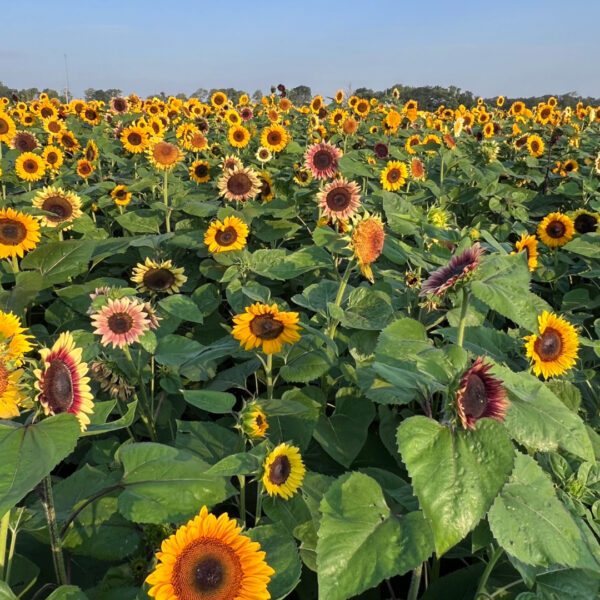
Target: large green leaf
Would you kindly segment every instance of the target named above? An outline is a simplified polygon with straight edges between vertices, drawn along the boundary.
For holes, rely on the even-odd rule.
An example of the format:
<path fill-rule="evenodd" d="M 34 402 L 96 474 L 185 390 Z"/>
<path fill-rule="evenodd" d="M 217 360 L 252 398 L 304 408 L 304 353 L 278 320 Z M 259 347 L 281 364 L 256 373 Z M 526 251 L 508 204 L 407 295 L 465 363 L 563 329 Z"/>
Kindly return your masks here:
<path fill-rule="evenodd" d="M 482 419 L 477 422 L 475 430 L 459 430 L 453 431 L 431 419 L 421 416 L 415 416 L 404 421 L 398 428 L 398 446 L 412 481 L 413 487 L 425 515 L 431 524 L 435 539 L 436 553 L 440 556 L 464 538 L 484 516 L 507 479 L 513 467 L 514 449 L 506 431 L 501 423 L 490 419 Z"/>
<path fill-rule="evenodd" d="M 87 596 L 83 592 L 78 586 L 70 585 L 63 585 L 53 591 L 47 598 L 47 600 L 88 600 Z"/>
<path fill-rule="evenodd" d="M 0 463 L 0 514 L 4 514 L 29 492 L 65 458 L 74 450 L 80 431 L 80 424 L 74 415 L 65 413 L 41 421 L 32 425 L 22 426 L 15 424 L 0 423 L 0 455 L 3 459 Z"/>
<path fill-rule="evenodd" d="M 165 298 L 159 302 L 159 306 L 165 311 L 174 316 L 180 319 L 196 323 L 203 323 L 204 316 L 197 304 L 189 297 L 181 294 L 174 294 Z"/>
<path fill-rule="evenodd" d="M 120 447 L 116 458 L 122 462 L 124 469 L 122 484 L 127 487 L 119 497 L 118 507 L 122 515 L 135 522 L 146 523 L 159 523 L 173 521 L 182 521 L 195 515 L 203 505 L 212 506 L 224 500 L 235 492 L 234 488 L 225 478 L 206 475 L 209 465 L 190 452 L 155 443 L 137 443 Z"/>
<path fill-rule="evenodd" d="M 25 256 L 21 263 L 23 269 L 36 269 L 43 278 L 45 285 L 65 282 L 71 277 L 87 270 L 94 246 L 93 242 L 86 240 L 68 240 L 56 242 L 46 242 Z"/>
<path fill-rule="evenodd" d="M 517 373 L 499 365 L 495 365 L 492 372 L 504 382 L 510 402 L 505 419 L 506 427 L 513 438 L 526 446 L 539 451 L 554 451 L 560 448 L 593 463 L 594 459 L 593 448 L 584 423 L 579 416 L 570 410 L 551 390 L 535 377 L 525 372 Z"/>
<path fill-rule="evenodd" d="M 420 511 L 410 513 L 399 518 L 393 514 L 385 502 L 381 488 L 373 479 L 361 473 L 345 474 L 334 482 L 325 495 L 320 505 L 322 516 L 318 531 L 317 556 L 319 591 L 319 600 L 345 600 L 379 584 L 384 579 L 403 574 L 415 567 L 428 558 L 433 551 L 433 542 L 430 527 Z"/>
<path fill-rule="evenodd" d="M 208 390 L 183 390 L 184 399 L 190 404 L 205 411 L 218 414 L 230 412 L 236 401 L 235 395 L 225 392 L 220 392 Z"/>
<path fill-rule="evenodd" d="M 567 509 L 557 498 L 551 480 L 531 457 L 521 454 L 517 454 L 513 473 L 490 509 L 488 517 L 491 530 L 498 543 L 511 555 L 524 563 L 539 566 L 562 565 L 577 568 L 584 568 L 600 572 L 600 565 L 591 553 L 599 550 L 595 541 L 596 548 L 591 551 L 587 544 L 592 542 L 584 538 L 580 529 Z"/>

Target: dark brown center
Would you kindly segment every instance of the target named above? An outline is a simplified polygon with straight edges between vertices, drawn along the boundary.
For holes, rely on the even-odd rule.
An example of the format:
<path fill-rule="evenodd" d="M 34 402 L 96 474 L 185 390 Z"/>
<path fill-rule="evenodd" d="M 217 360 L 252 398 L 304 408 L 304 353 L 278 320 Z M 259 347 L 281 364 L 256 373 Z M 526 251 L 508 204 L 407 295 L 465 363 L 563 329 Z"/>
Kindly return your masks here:
<path fill-rule="evenodd" d="M 124 334 L 130 331 L 134 323 L 133 318 L 127 313 L 122 312 L 118 312 L 113 314 L 109 317 L 107 321 L 109 329 L 114 333 L 119 335 Z"/>
<path fill-rule="evenodd" d="M 37 147 L 37 143 L 34 137 L 28 133 L 24 132 L 16 135 L 15 138 L 15 148 L 23 152 L 32 151 Z"/>
<path fill-rule="evenodd" d="M 66 134 L 64 135 L 63 135 L 61 140 L 64 147 L 67 148 L 74 148 L 76 144 L 74 140 L 70 135 Z"/>
<path fill-rule="evenodd" d="M 534 344 L 534 349 L 542 361 L 546 362 L 555 360 L 560 356 L 563 345 L 562 338 L 559 332 L 551 328 L 547 328 L 541 336 L 537 338 Z"/>
<path fill-rule="evenodd" d="M 262 179 L 261 182 L 261 195 L 265 197 L 269 196 L 271 193 L 271 188 L 270 183 L 266 179 Z"/>
<path fill-rule="evenodd" d="M 44 375 L 43 392 L 47 402 L 54 413 L 60 413 L 70 410 L 74 400 L 72 379 L 71 372 L 63 360 L 56 358 L 51 361 Z"/>
<path fill-rule="evenodd" d="M 212 557 L 208 557 L 197 565 L 194 572 L 194 578 L 196 587 L 201 593 L 214 591 L 221 585 L 224 579 L 224 571 L 222 563 L 216 558 Z"/>
<path fill-rule="evenodd" d="M 281 143 L 281 134 L 277 131 L 270 131 L 268 135 L 267 134 L 267 139 L 268 143 L 275 146 Z"/>
<path fill-rule="evenodd" d="M 52 116 L 54 113 L 52 109 L 48 107 L 43 107 L 40 112 L 40 114 L 42 117 L 42 118 L 46 119 Z"/>
<path fill-rule="evenodd" d="M 171 287 L 175 281 L 175 276 L 169 269 L 163 268 L 151 268 L 144 274 L 143 279 L 144 285 L 149 289 L 155 291 L 163 291 Z"/>
<path fill-rule="evenodd" d="M 228 191 L 235 195 L 243 196 L 249 193 L 252 187 L 252 183 L 250 179 L 246 174 L 242 173 L 236 173 L 228 179 L 227 183 L 227 187 Z"/>
<path fill-rule="evenodd" d="M 275 319 L 269 314 L 263 315 L 256 315 L 250 323 L 250 330 L 255 336 L 263 340 L 272 340 L 278 338 L 284 329 L 284 324 Z"/>
<path fill-rule="evenodd" d="M 221 246 L 229 246 L 233 244 L 237 239 L 238 235 L 236 230 L 233 226 L 228 226 L 223 230 L 217 231 L 215 235 L 215 241 Z"/>
<path fill-rule="evenodd" d="M 208 173 L 208 168 L 206 164 L 199 164 L 194 168 L 194 172 L 196 176 L 196 177 L 200 178 L 205 177 Z"/>
<path fill-rule="evenodd" d="M 339 212 L 344 210 L 350 206 L 351 202 L 351 194 L 347 189 L 343 188 L 336 188 L 327 194 L 326 201 L 327 206 L 330 210 Z"/>
<path fill-rule="evenodd" d="M 18 245 L 27 237 L 27 229 L 21 222 L 6 218 L 4 219 L 0 219 L 0 243 L 6 245 Z"/>
<path fill-rule="evenodd" d="M 52 165 L 58 162 L 58 155 L 56 152 L 52 151 L 46 155 L 46 160 L 48 164 Z"/>
<path fill-rule="evenodd" d="M 92 109 L 87 109 L 84 113 L 85 117 L 89 120 L 95 120 L 97 117 L 97 113 Z"/>
<path fill-rule="evenodd" d="M 269 481 L 275 485 L 281 485 L 286 482 L 291 472 L 291 465 L 287 456 L 283 455 L 277 457 L 270 466 L 269 471 Z"/>
<path fill-rule="evenodd" d="M 237 130 L 234 132 L 234 136 L 233 136 L 235 141 L 240 142 L 244 141 L 245 137 L 244 132 L 241 130 Z"/>
<path fill-rule="evenodd" d="M 43 210 L 53 213 L 53 216 L 45 216 L 49 221 L 57 223 L 67 220 L 73 215 L 73 208 L 70 202 L 66 198 L 59 196 L 52 196 L 45 199 L 42 205 Z"/>
<path fill-rule="evenodd" d="M 36 173 L 38 170 L 38 165 L 36 161 L 32 159 L 28 159 L 24 161 L 23 166 L 24 170 L 29 173 Z"/>
<path fill-rule="evenodd" d="M 315 153 L 313 160 L 313 164 L 317 169 L 321 170 L 325 170 L 329 168 L 333 165 L 333 159 L 330 153 L 326 150 L 320 150 Z"/>
<path fill-rule="evenodd" d="M 128 136 L 128 142 L 132 145 L 138 145 L 142 142 L 142 138 L 141 135 L 135 132 L 131 132 Z"/>
<path fill-rule="evenodd" d="M 486 389 L 485 384 L 481 377 L 474 373 L 469 376 L 466 388 L 461 400 L 464 411 L 467 417 L 478 418 L 484 413 L 487 404 Z"/>
<path fill-rule="evenodd" d="M 6 134 L 9 130 L 9 126 L 8 122 L 4 119 L 0 118 L 0 135 L 2 135 Z"/>
<path fill-rule="evenodd" d="M 555 220 L 549 223 L 546 228 L 546 232 L 549 237 L 556 239 L 563 237 L 566 231 L 565 225 L 560 221 Z"/>
<path fill-rule="evenodd" d="M 90 173 L 91 171 L 91 166 L 87 163 L 83 163 L 79 165 L 78 169 L 80 174 L 86 175 Z"/>
<path fill-rule="evenodd" d="M 387 179 L 390 183 L 394 183 L 398 181 L 400 178 L 400 173 L 399 169 L 395 168 L 392 168 L 387 174 Z"/>
<path fill-rule="evenodd" d="M 582 213 L 575 218 L 574 223 L 574 227 L 577 232 L 581 234 L 593 232 L 595 231 L 598 225 L 598 219 L 596 216 L 584 213 Z"/>

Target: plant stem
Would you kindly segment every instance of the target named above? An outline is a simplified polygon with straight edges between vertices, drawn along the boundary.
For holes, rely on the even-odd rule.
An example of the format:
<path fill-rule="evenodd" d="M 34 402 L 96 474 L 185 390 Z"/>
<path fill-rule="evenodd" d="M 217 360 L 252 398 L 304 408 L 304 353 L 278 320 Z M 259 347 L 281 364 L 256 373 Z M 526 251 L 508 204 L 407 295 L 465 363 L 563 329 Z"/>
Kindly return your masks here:
<path fill-rule="evenodd" d="M 414 569 L 413 569 L 411 581 L 408 595 L 407 600 L 417 600 L 421 577 L 422 569 L 422 564 L 421 564 Z"/>
<path fill-rule="evenodd" d="M 241 474 L 238 478 L 240 486 L 240 515 L 244 528 L 246 525 L 246 495 L 245 476 Z"/>
<path fill-rule="evenodd" d="M 8 586 L 10 584 L 10 578 L 15 550 L 18 531 L 17 526 L 11 533 L 11 540 L 9 550 L 5 577 L 4 579 Z M 21 515 L 23 510 L 21 509 Z"/>
<path fill-rule="evenodd" d="M 61 540 L 58 531 L 54 506 L 50 474 L 42 480 L 43 492 L 43 504 L 46 515 L 50 537 L 50 541 L 54 565 L 57 581 L 59 585 L 64 585 L 68 584 Z"/>
<path fill-rule="evenodd" d="M 457 338 L 457 344 L 459 347 L 463 347 L 464 336 L 466 321 L 466 316 L 469 304 L 470 296 L 469 292 L 465 286 L 462 291 L 462 299 L 460 319 L 459 324 Z"/>
<path fill-rule="evenodd" d="M 272 368 L 272 364 L 273 358 L 271 353 L 266 356 L 266 363 L 265 370 L 267 390 L 267 398 L 272 401 L 273 398 L 273 385 Z"/>
<path fill-rule="evenodd" d="M 257 526 L 262 515 L 262 484 L 260 480 L 257 483 L 257 496 L 256 507 L 255 526 Z"/>
<path fill-rule="evenodd" d="M 19 265 L 18 260 L 16 256 L 13 256 L 12 259 L 12 264 L 13 272 L 16 276 L 17 273 L 19 273 Z"/>
<path fill-rule="evenodd" d="M 341 306 L 342 299 L 346 288 L 353 265 L 353 261 L 349 259 L 346 269 L 344 273 L 334 302 L 337 307 Z M 331 324 L 328 331 L 327 335 L 333 340 L 335 335 L 335 332 L 340 321 L 334 320 Z"/>
<path fill-rule="evenodd" d="M 153 442 L 156 441 L 156 432 L 154 427 L 154 423 L 152 419 L 152 415 L 148 415 L 147 408 L 147 397 L 141 373 L 141 369 L 134 362 L 130 352 L 129 348 L 126 344 L 123 348 L 125 354 L 135 371 L 144 401 L 141 402 L 136 392 L 134 392 L 134 397 L 137 401 L 140 409 L 140 413 L 143 420 L 149 433 L 150 437 Z"/>
<path fill-rule="evenodd" d="M 0 580 L 5 581 L 4 572 L 5 572 L 6 556 L 6 548 L 9 526 L 10 514 L 10 510 L 5 513 L 0 522 Z"/>
<path fill-rule="evenodd" d="M 166 212 L 166 217 L 165 223 L 167 232 L 171 232 L 170 221 L 170 211 L 168 203 L 168 170 L 164 171 L 163 195 Z"/>
<path fill-rule="evenodd" d="M 502 548 L 498 547 L 494 552 L 491 557 L 485 569 L 481 578 L 476 592 L 474 598 L 477 600 L 484 591 L 488 580 L 492 572 L 495 565 L 500 558 L 504 552 Z"/>

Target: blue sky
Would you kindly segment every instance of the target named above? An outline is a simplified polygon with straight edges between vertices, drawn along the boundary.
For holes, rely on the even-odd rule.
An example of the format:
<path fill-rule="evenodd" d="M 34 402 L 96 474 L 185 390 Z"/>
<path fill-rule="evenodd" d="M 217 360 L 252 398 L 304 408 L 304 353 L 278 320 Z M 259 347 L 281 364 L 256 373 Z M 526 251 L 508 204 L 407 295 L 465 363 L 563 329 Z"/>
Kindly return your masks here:
<path fill-rule="evenodd" d="M 309 85 L 314 93 L 331 95 L 340 87 L 383 89 L 398 82 L 408 85 L 454 85 L 484 96 L 575 92 L 600 97 L 600 37 L 597 32 L 600 19 L 600 4 L 597 0 L 484 2 L 355 0 L 249 1 L 215 1 L 90 0 L 2 0 L 3 27 L 0 42 L 0 81 L 12 87 L 65 88 L 64 53 L 68 58 L 71 92 L 80 96 L 85 88 L 118 88 L 143 95 L 159 92 L 188 94 L 199 88 L 233 87 L 251 92 L 282 82 L 288 86 Z"/>

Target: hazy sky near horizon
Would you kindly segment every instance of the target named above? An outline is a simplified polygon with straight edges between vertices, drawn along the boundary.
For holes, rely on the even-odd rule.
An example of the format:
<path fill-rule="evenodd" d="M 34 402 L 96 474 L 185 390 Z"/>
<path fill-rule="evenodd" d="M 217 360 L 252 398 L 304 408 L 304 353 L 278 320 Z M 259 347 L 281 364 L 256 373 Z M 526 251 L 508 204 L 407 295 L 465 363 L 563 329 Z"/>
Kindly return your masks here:
<path fill-rule="evenodd" d="M 313 92 L 331 96 L 337 89 L 365 87 L 379 90 L 397 83 L 408 85 L 453 85 L 487 97 L 496 95 L 525 96 L 575 91 L 583 95 L 600 97 L 600 37 L 597 32 L 600 19 L 599 0 L 546 1 L 508 0 L 490 3 L 480 1 L 450 2 L 446 1 L 334 0 L 215 2 L 183 0 L 156 3 L 151 0 L 43 0 L 1 0 L 3 26 L 0 41 L 0 81 L 11 87 L 64 89 L 66 83 L 64 57 L 67 53 L 71 94 L 80 97 L 86 88 L 116 88 L 145 96 L 158 92 L 190 94 L 198 88 L 235 88 L 253 92 L 282 82 L 289 88 L 302 84 L 310 86 Z"/>

